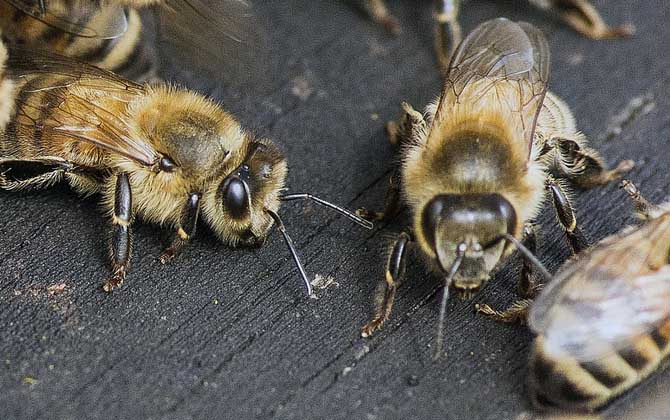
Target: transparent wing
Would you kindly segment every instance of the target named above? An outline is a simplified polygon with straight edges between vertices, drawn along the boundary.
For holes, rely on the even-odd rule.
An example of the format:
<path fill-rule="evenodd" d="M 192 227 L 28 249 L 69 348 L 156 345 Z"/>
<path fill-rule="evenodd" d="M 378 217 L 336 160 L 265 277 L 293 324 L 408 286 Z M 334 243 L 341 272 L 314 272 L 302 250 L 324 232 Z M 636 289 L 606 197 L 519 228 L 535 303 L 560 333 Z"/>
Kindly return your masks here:
<path fill-rule="evenodd" d="M 585 272 L 579 271 L 557 279 L 557 284 L 545 290 L 534 303 L 529 316 L 529 323 L 535 332 L 544 336 L 546 351 L 558 356 L 569 356 L 581 361 L 590 361 L 599 359 L 615 351 L 629 348 L 635 339 L 652 331 L 670 318 L 670 266 L 664 266 L 659 270 L 645 275 L 635 276 L 621 276 L 604 268 Z"/>
<path fill-rule="evenodd" d="M 152 146 L 133 137 L 130 130 L 130 116 L 126 113 L 128 101 L 144 92 L 144 87 L 123 79 L 108 71 L 63 57 L 12 49 L 8 62 L 8 74 L 18 80 L 24 78 L 30 82 L 29 92 L 40 94 L 28 95 L 17 104 L 18 123 L 40 128 L 43 133 L 57 135 L 63 138 L 91 144 L 106 150 L 112 151 L 146 165 L 153 165 L 158 155 Z M 104 107 L 100 105 L 99 97 L 104 97 Z M 54 76 L 44 78 L 35 76 Z"/>
<path fill-rule="evenodd" d="M 38 20 L 50 26 L 71 34 L 83 37 L 93 38 L 112 39 L 121 36 L 127 29 L 127 19 L 123 8 L 120 4 L 95 1 L 91 0 L 70 0 L 66 1 L 60 0 L 4 0 L 18 9 Z M 97 23 L 101 21 L 105 22 L 103 26 Z"/>
<path fill-rule="evenodd" d="M 158 13 L 160 26 L 159 33 L 160 39 L 172 47 L 170 56 L 174 58 L 175 62 L 186 63 L 197 68 L 206 70 L 228 81 L 245 81 L 253 79 L 252 75 L 262 75 L 264 46 L 262 26 L 254 14 L 250 2 L 242 0 L 164 0 L 159 3 Z"/>
<path fill-rule="evenodd" d="M 512 111 L 521 127 L 530 150 L 535 125 L 547 87 L 550 58 L 549 49 L 544 35 L 536 28 L 526 22 L 516 23 L 504 18 L 498 18 L 484 23 L 479 26 L 463 40 L 455 52 L 447 73 L 445 86 L 437 114 L 436 119 L 447 118 L 450 110 L 457 104 L 466 102 L 474 107 L 478 101 L 493 100 Z"/>

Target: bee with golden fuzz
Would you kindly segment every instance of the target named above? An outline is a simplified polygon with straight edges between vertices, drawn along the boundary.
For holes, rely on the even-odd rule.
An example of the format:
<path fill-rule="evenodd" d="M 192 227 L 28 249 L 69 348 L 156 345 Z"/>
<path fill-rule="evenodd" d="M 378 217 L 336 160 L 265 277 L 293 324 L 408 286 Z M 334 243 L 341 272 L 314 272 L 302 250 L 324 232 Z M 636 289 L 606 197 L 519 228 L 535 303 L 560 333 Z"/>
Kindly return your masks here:
<path fill-rule="evenodd" d="M 529 0 L 530 3 L 541 9 L 557 14 L 565 22 L 578 32 L 592 39 L 605 39 L 629 36 L 633 30 L 631 26 L 627 25 L 612 28 L 606 24 L 594 6 L 587 0 Z M 462 0 L 434 0 L 434 8 L 433 12 L 435 39 L 435 47 L 439 63 L 442 68 L 446 69 L 449 63 L 449 58 L 454 49 L 461 41 L 461 29 L 458 18 Z M 396 34 L 400 33 L 400 26 L 397 20 L 389 11 L 384 0 L 364 0 L 364 5 L 373 20 L 381 24 L 390 32 Z"/>
<path fill-rule="evenodd" d="M 623 187 L 636 204 L 638 212 L 645 221 L 642 226 L 625 228 L 620 232 L 604 239 L 591 248 L 565 263 L 531 306 L 528 322 L 537 336 L 533 345 L 529 368 L 529 389 L 533 403 L 543 408 L 593 411 L 635 385 L 656 369 L 670 351 L 670 204 L 650 205 L 631 182 L 623 181 Z"/>
<path fill-rule="evenodd" d="M 242 129 L 234 117 L 212 101 L 192 91 L 162 85 L 142 86 L 121 78 L 110 72 L 59 56 L 32 55 L 25 51 L 9 54 L 0 44 L 0 189 L 21 190 L 44 188 L 65 179 L 80 194 L 100 193 L 112 225 L 111 254 L 113 275 L 103 286 L 107 292 L 121 285 L 126 277 L 131 257 L 131 229 L 135 216 L 155 224 L 173 226 L 175 233 L 174 241 L 159 257 L 166 264 L 193 238 L 198 219 L 202 218 L 220 240 L 229 245 L 261 245 L 274 224 L 282 232 L 311 295 L 311 287 L 291 241 L 277 213 L 281 201 L 309 199 L 338 211 L 370 229 L 371 224 L 350 212 L 308 194 L 281 195 L 287 171 L 286 158 L 271 141 L 256 138 Z"/>
<path fill-rule="evenodd" d="M 221 0 L 205 3 L 197 0 L 0 0 L 0 24 L 5 42 L 26 49 L 42 49 L 84 61 L 115 72 L 136 81 L 152 79 L 156 76 L 157 56 L 152 44 L 147 38 L 139 11 L 144 8 L 153 7 L 157 9 L 161 35 L 177 46 L 176 50 L 188 52 L 190 61 L 209 69 L 215 69 L 218 74 L 229 74 L 233 65 L 227 63 L 239 61 L 241 39 L 249 41 L 252 37 L 249 26 L 250 4 L 243 0 Z M 222 50 L 226 55 L 225 60 L 221 56 Z"/>
<path fill-rule="evenodd" d="M 434 272 L 443 279 L 444 289 L 441 312 L 443 318 L 449 288 L 453 286 L 467 296 L 483 287 L 493 272 L 516 246 L 533 262 L 534 238 L 531 222 L 537 215 L 548 188 L 561 224 L 573 249 L 580 250 L 586 243 L 578 228 L 563 182 L 549 176 L 549 170 L 576 184 L 587 187 L 606 183 L 632 167 L 632 162 L 626 160 L 613 170 L 607 170 L 601 158 L 587 146 L 585 137 L 577 131 L 573 116 L 565 103 L 546 89 L 549 72 L 549 52 L 546 39 L 538 29 L 527 23 L 517 23 L 501 18 L 486 22 L 475 29 L 456 49 L 440 99 L 427 107 L 424 116 L 405 103 L 400 123 L 389 125 L 391 142 L 401 147 L 401 163 L 392 177 L 385 210 L 381 213 L 360 209 L 358 213 L 370 219 L 380 219 L 395 216 L 403 203 L 409 207 L 413 218 L 413 229 L 400 234 L 391 249 L 374 316 L 362 329 L 363 336 L 369 336 L 389 318 L 397 286 L 403 281 L 406 250 L 416 244 Z M 524 274 L 521 286 L 524 294 L 532 293 L 531 279 Z M 441 344 L 441 325 L 438 334 L 438 351 Z"/>

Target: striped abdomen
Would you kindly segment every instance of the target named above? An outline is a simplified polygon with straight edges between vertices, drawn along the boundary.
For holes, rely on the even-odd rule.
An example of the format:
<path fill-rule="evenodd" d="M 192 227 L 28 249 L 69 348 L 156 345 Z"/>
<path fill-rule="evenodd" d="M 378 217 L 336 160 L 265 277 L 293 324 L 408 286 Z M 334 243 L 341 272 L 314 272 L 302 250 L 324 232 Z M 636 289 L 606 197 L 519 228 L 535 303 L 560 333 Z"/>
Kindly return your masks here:
<path fill-rule="evenodd" d="M 595 410 L 638 383 L 657 368 L 659 364 L 670 352 L 670 319 L 655 330 L 630 341 L 630 345 L 625 349 L 617 351 L 613 349 L 611 353 L 596 361 L 582 362 L 570 357 L 556 358 L 545 352 L 542 335 L 536 338 L 529 362 L 528 383 L 532 401 L 536 406 L 549 409 L 556 408 L 579 410 Z"/>
<path fill-rule="evenodd" d="M 156 58 L 153 51 L 142 38 L 142 26 L 141 19 L 137 11 L 129 8 L 125 10 L 128 22 L 128 28 L 122 35 L 113 39 L 104 39 L 78 36 L 43 23 L 2 0 L 0 0 L 0 28 L 3 38 L 6 42 L 26 48 L 42 49 L 91 63 L 97 66 L 114 71 L 134 80 L 143 80 L 155 76 Z M 103 27 L 109 18 L 104 8 L 100 8 L 98 12 L 85 14 L 74 19 L 83 26 L 94 28 Z M 51 1 L 48 7 L 57 7 L 68 8 L 68 1 L 57 3 Z M 75 16 L 74 12 L 68 15 Z"/>

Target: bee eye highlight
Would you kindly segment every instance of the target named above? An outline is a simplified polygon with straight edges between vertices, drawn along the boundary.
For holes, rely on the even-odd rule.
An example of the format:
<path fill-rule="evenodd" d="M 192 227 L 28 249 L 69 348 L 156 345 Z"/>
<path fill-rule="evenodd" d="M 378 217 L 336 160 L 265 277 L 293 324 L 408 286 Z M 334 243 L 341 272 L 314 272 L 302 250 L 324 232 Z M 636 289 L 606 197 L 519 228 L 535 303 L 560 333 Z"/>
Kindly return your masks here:
<path fill-rule="evenodd" d="M 237 176 L 233 176 L 224 181 L 222 188 L 223 203 L 225 207 L 229 212 L 233 218 L 242 219 L 248 216 L 249 212 L 249 189 L 246 183 Z"/>

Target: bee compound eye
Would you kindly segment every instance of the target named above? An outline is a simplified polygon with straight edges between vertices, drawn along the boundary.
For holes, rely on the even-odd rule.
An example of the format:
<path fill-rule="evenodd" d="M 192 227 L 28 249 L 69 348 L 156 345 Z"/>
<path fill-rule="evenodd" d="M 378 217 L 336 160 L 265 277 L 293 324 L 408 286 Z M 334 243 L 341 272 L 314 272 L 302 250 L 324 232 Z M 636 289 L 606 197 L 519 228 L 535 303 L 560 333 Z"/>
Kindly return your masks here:
<path fill-rule="evenodd" d="M 244 182 L 237 177 L 233 177 L 224 182 L 223 191 L 223 202 L 225 207 L 232 216 L 233 217 L 239 219 L 246 217 L 249 211 L 249 197 L 248 188 Z"/>

